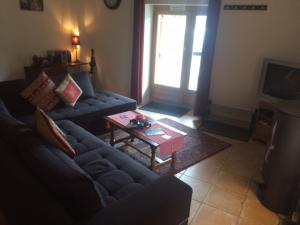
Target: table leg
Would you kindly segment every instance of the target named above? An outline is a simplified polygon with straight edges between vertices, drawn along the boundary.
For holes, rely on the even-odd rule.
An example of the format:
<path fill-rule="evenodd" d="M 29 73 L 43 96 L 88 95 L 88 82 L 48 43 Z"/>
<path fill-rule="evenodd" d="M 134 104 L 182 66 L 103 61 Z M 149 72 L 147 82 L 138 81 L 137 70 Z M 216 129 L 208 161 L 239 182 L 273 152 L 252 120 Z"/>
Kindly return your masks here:
<path fill-rule="evenodd" d="M 174 167 L 177 160 L 177 157 L 176 152 L 173 152 L 171 158 L 172 156 L 171 162 L 171 166 Z"/>
<path fill-rule="evenodd" d="M 111 123 L 110 126 L 110 145 L 113 146 L 114 146 L 115 142 L 114 131 L 115 127 L 114 124 Z"/>
<path fill-rule="evenodd" d="M 155 158 L 156 148 L 155 147 L 151 147 L 151 170 L 154 171 L 155 170 L 156 162 Z"/>
<path fill-rule="evenodd" d="M 134 142 L 134 136 L 132 135 L 130 135 L 130 141 L 133 142 Z"/>

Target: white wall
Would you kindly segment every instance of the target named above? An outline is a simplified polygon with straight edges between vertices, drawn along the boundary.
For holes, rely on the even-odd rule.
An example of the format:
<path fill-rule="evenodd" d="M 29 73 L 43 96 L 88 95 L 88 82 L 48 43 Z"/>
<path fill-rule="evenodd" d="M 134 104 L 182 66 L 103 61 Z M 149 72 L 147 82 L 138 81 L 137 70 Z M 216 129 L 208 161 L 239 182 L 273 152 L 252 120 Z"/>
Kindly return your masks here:
<path fill-rule="evenodd" d="M 104 6 L 103 1 L 95 0 L 84 1 L 81 10 L 84 23 L 82 30 L 88 38 L 87 49 L 94 48 L 96 52 L 96 57 L 98 65 L 98 80 L 100 85 L 110 90 L 129 96 L 130 93 L 132 49 L 133 15 L 133 1 L 131 0 L 122 1 L 120 7 L 116 10 L 110 10 Z"/>
<path fill-rule="evenodd" d="M 31 59 L 34 54 L 42 55 L 46 54 L 46 50 L 53 49 L 72 49 L 70 38 L 73 31 L 78 29 L 78 5 L 82 0 L 78 0 L 75 2 L 71 0 L 44 0 L 44 11 L 42 12 L 20 10 L 19 1 L 17 0 L 2 0 L 0 10 L 0 27 L 1 31 L 0 48 L 0 80 L 9 80 L 23 77 L 24 75 L 23 67 L 32 63 Z M 84 34 L 82 34 L 83 43 L 85 41 Z"/>
<path fill-rule="evenodd" d="M 253 110 L 256 105 L 256 96 L 260 79 L 260 75 L 263 58 L 268 57 L 287 61 L 300 63 L 300 0 L 253 0 L 249 1 L 237 0 L 223 0 L 223 4 L 227 3 L 240 4 L 246 3 L 253 4 L 261 4 L 265 3 L 269 6 L 267 11 L 221 11 L 214 61 L 210 96 L 214 104 L 247 110 Z"/>
<path fill-rule="evenodd" d="M 126 95 L 130 95 L 130 85 L 133 19 L 133 0 L 122 1 L 118 10 L 110 10 L 105 7 L 103 1 L 97 0 L 44 0 L 45 12 L 23 11 L 19 9 L 19 1 L 2 0 L 0 10 L 0 27 L 1 31 L 0 52 L 0 80 L 5 80 L 23 77 L 23 67 L 31 62 L 32 55 L 44 53 L 47 49 L 70 49 L 70 34 L 78 28 L 80 32 L 82 42 L 81 51 L 81 60 L 89 60 L 90 48 L 95 48 L 99 70 L 98 79 L 100 85 L 117 92 Z M 220 21 L 218 33 L 212 79 L 211 95 L 212 103 L 252 111 L 255 106 L 261 66 L 264 57 L 269 57 L 287 61 L 300 62 L 300 0 L 250 0 L 246 3 L 266 3 L 269 7 L 268 11 L 221 11 Z M 223 4 L 228 3 L 245 3 L 243 0 L 223 0 Z"/>
<path fill-rule="evenodd" d="M 50 49 L 73 49 L 70 42 L 71 34 L 75 31 L 80 33 L 81 38 L 80 59 L 83 61 L 89 61 L 90 49 L 94 48 L 96 52 L 96 57 L 98 64 L 98 80 L 101 86 L 125 95 L 130 95 L 130 89 L 131 60 L 132 42 L 133 1 L 123 1 L 117 10 L 111 10 L 106 7 L 102 0 L 44 0 L 44 11 L 40 12 L 20 10 L 19 4 L 19 0 L 2 0 L 0 10 L 0 27 L 1 31 L 0 48 L 0 80 L 9 80 L 24 77 L 23 67 L 31 63 L 31 59 L 34 54 L 43 55 Z"/>

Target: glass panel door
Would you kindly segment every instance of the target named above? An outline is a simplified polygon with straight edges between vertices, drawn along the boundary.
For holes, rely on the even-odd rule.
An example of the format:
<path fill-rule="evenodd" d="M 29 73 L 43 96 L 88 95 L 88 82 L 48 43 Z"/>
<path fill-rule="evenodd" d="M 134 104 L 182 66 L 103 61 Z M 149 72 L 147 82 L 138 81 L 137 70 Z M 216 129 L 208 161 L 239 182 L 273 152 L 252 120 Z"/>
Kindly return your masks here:
<path fill-rule="evenodd" d="M 151 62 L 152 67 L 151 88 L 151 100 L 156 101 L 193 106 L 197 87 L 202 50 L 206 27 L 206 14 L 207 8 L 203 6 L 188 6 L 177 8 L 166 6 L 154 6 L 153 37 L 153 58 Z"/>
<path fill-rule="evenodd" d="M 196 16 L 196 22 L 194 32 L 192 55 L 191 61 L 189 79 L 188 90 L 192 91 L 196 91 L 197 89 L 198 80 L 200 69 L 201 57 L 204 39 L 206 27 L 206 16 L 202 15 L 200 16 Z"/>
<path fill-rule="evenodd" d="M 182 64 L 183 55 L 184 51 L 184 44 L 186 24 L 186 15 L 167 15 L 159 14 L 157 19 L 157 27 L 156 48 L 155 65 L 154 80 L 154 84 L 159 85 L 176 88 L 180 88 L 181 84 Z"/>

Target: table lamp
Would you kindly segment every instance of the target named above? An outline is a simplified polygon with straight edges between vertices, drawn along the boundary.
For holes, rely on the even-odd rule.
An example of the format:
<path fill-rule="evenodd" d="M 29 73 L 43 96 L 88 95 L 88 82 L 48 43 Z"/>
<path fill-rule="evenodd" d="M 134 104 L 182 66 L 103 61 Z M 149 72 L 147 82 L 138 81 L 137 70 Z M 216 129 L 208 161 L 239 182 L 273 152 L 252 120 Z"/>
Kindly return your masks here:
<path fill-rule="evenodd" d="M 76 54 L 76 58 L 75 63 L 79 63 L 80 61 L 78 59 L 78 48 L 80 45 L 80 36 L 78 35 L 73 35 L 71 39 L 71 42 L 74 47 L 75 45 Z"/>

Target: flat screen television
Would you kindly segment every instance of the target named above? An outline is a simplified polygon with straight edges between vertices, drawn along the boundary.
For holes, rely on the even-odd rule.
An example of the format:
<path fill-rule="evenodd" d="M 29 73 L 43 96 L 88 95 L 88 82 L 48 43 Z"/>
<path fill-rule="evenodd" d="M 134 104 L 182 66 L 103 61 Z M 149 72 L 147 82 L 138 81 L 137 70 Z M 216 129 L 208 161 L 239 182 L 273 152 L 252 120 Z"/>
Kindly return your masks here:
<path fill-rule="evenodd" d="M 269 59 L 265 59 L 263 64 L 262 73 L 259 90 L 259 98 L 274 103 L 278 102 L 282 100 L 291 100 L 300 99 L 300 64 L 296 64 L 290 63 Z"/>

